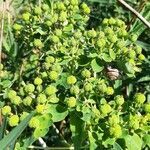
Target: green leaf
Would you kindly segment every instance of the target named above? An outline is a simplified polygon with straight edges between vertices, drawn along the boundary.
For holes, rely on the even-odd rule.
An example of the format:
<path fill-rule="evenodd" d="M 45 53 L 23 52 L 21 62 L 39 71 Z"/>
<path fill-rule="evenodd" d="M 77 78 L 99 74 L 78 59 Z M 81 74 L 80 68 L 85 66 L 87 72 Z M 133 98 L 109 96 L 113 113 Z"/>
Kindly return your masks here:
<path fill-rule="evenodd" d="M 52 124 L 53 123 L 52 120 L 52 115 L 50 114 L 46 114 L 42 115 L 41 117 L 41 115 L 37 117 L 40 122 L 40 124 L 38 128 L 42 129 L 49 128 Z"/>
<path fill-rule="evenodd" d="M 114 60 L 116 59 L 116 55 L 114 51 L 112 50 L 114 49 L 109 49 L 109 53 L 110 57 Z"/>
<path fill-rule="evenodd" d="M 102 54 L 102 59 L 107 62 L 111 62 L 112 60 L 110 56 L 111 55 L 109 55 L 105 53 Z"/>
<path fill-rule="evenodd" d="M 24 130 L 28 124 L 28 123 L 32 117 L 35 113 L 36 112 L 33 112 L 29 115 L 16 127 L 7 135 L 0 141 L 1 150 L 3 150 L 7 149 L 7 147 L 11 145 L 15 140 L 16 142 L 16 140 Z"/>
<path fill-rule="evenodd" d="M 113 150 L 123 150 L 119 144 L 115 142 L 113 146 Z"/>
<path fill-rule="evenodd" d="M 0 139 L 1 141 L 4 136 L 5 131 L 7 124 L 7 117 L 6 115 L 3 119 L 2 123 L 0 127 Z"/>
<path fill-rule="evenodd" d="M 80 150 L 82 145 L 83 140 L 85 135 L 85 131 L 84 128 L 85 124 L 83 120 L 80 119 L 76 113 L 77 112 L 71 112 L 70 115 L 70 128 L 72 133 L 72 137 L 74 145 L 74 147 L 76 150 Z"/>
<path fill-rule="evenodd" d="M 90 150 L 93 150 L 97 148 L 98 146 L 96 143 L 96 141 L 94 137 L 93 136 L 91 131 L 88 131 L 88 135 L 90 144 Z"/>
<path fill-rule="evenodd" d="M 104 67 L 102 66 L 100 66 L 100 65 L 97 61 L 96 59 L 93 59 L 91 63 L 91 66 L 94 72 L 101 72 L 102 71 Z"/>
<path fill-rule="evenodd" d="M 43 137 L 48 133 L 49 129 L 50 128 L 39 129 L 41 128 L 36 128 L 33 134 L 34 138 L 38 139 L 39 137 Z"/>
<path fill-rule="evenodd" d="M 133 65 L 131 63 L 127 62 L 126 64 L 125 62 L 125 71 L 130 74 L 134 74 L 135 73 L 133 69 Z"/>
<path fill-rule="evenodd" d="M 148 145 L 150 148 L 150 135 L 148 134 L 146 134 L 143 138 L 144 144 Z"/>
<path fill-rule="evenodd" d="M 104 142 L 103 140 L 103 144 L 106 148 L 107 147 L 110 145 L 114 145 L 115 139 L 113 138 L 107 138 Z"/>
<path fill-rule="evenodd" d="M 74 29 L 72 24 L 68 24 L 70 25 L 65 26 L 63 30 L 65 32 L 69 32 L 73 30 Z"/>
<path fill-rule="evenodd" d="M 47 108 L 47 109 L 46 113 L 50 113 L 52 116 L 52 121 L 54 122 L 58 122 L 64 120 L 62 119 L 66 119 L 65 118 L 68 114 L 68 110 L 62 106 L 58 104 L 49 104 Z"/>
<path fill-rule="evenodd" d="M 3 80 L 2 83 L 3 88 L 5 88 L 9 87 L 12 83 L 10 80 Z"/>
<path fill-rule="evenodd" d="M 128 134 L 125 138 L 125 142 L 128 149 L 129 150 L 141 150 L 142 146 L 142 140 L 138 135 L 134 133 L 134 135 L 133 136 L 129 135 Z"/>

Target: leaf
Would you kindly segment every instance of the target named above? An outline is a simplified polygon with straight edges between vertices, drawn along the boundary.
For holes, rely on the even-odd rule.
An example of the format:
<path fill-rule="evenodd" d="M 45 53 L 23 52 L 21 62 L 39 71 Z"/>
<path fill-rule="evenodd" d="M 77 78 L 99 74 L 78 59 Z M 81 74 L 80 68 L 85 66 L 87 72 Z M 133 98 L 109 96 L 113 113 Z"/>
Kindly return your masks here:
<path fill-rule="evenodd" d="M 104 67 L 102 66 L 100 66 L 100 65 L 97 61 L 96 59 L 93 59 L 91 63 L 91 66 L 94 72 L 101 72 L 102 71 Z"/>
<path fill-rule="evenodd" d="M 7 124 L 7 116 L 4 116 L 2 123 L 0 127 L 0 139 L 1 141 L 4 136 L 5 131 Z"/>
<path fill-rule="evenodd" d="M 146 51 L 150 51 L 150 44 L 140 41 L 135 42 L 140 46 Z"/>
<path fill-rule="evenodd" d="M 125 71 L 130 74 L 134 74 L 135 73 L 133 69 L 133 65 L 131 63 L 127 62 L 126 64 L 125 62 Z"/>
<path fill-rule="evenodd" d="M 16 127 L 7 135 L 0 141 L 1 150 L 3 150 L 7 149 L 7 147 L 11 145 L 15 140 L 16 142 L 16 140 L 24 130 L 28 124 L 28 123 L 32 117 L 35 113 L 36 112 L 33 112 L 27 116 L 20 124 Z"/>
<path fill-rule="evenodd" d="M 96 141 L 93 136 L 91 131 L 88 131 L 88 135 L 90 143 L 90 150 L 93 150 L 97 148 L 98 146 L 96 143 Z"/>
<path fill-rule="evenodd" d="M 113 150 L 123 150 L 119 144 L 115 142 L 113 146 Z"/>
<path fill-rule="evenodd" d="M 74 29 L 72 24 L 68 24 L 70 25 L 65 26 L 63 30 L 65 32 L 69 32 L 73 30 Z"/>
<path fill-rule="evenodd" d="M 114 60 L 116 59 L 116 55 L 114 51 L 112 50 L 114 49 L 109 49 L 109 53 L 110 57 Z"/>
<path fill-rule="evenodd" d="M 71 112 L 70 115 L 70 128 L 72 133 L 72 137 L 74 145 L 74 147 L 76 150 L 80 150 L 82 145 L 83 140 L 85 135 L 84 126 L 85 125 L 84 121 L 83 121 L 79 118 L 75 112 Z"/>
<path fill-rule="evenodd" d="M 62 119 L 66 119 L 65 118 L 68 114 L 68 110 L 62 106 L 58 104 L 50 104 L 47 106 L 47 110 L 46 113 L 50 113 L 52 116 L 52 121 L 54 122 L 58 122 L 64 120 Z"/>
<path fill-rule="evenodd" d="M 3 80 L 2 83 L 3 88 L 5 88 L 9 87 L 12 83 L 10 80 Z"/>
<path fill-rule="evenodd" d="M 51 118 L 52 118 L 51 114 L 46 114 L 42 115 L 41 117 L 41 115 L 37 117 L 40 122 L 40 124 L 38 128 L 42 129 L 49 128 L 52 124 L 53 123 Z"/>
<path fill-rule="evenodd" d="M 111 55 L 109 55 L 105 53 L 102 54 L 102 59 L 107 62 L 111 62 L 112 60 L 110 56 Z"/>
<path fill-rule="evenodd" d="M 142 146 L 142 140 L 138 135 L 134 133 L 134 135 L 133 136 L 129 135 L 128 134 L 125 138 L 125 142 L 128 149 L 129 150 L 141 150 Z"/>
<path fill-rule="evenodd" d="M 147 135 L 144 135 L 143 139 L 144 143 L 145 144 L 149 146 L 150 148 L 150 135 L 149 134 L 145 134 Z"/>
<path fill-rule="evenodd" d="M 41 128 L 36 128 L 33 134 L 34 138 L 38 139 L 39 137 L 43 137 L 48 133 L 49 129 L 50 128 L 39 129 Z"/>

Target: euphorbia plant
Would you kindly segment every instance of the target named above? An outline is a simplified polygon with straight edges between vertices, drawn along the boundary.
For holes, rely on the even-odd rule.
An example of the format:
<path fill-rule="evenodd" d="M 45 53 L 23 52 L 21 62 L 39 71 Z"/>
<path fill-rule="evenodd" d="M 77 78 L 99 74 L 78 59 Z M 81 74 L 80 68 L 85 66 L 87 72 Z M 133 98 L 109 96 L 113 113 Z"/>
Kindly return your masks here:
<path fill-rule="evenodd" d="M 48 132 L 51 125 L 66 119 L 69 123 L 75 148 L 79 149 L 83 146 L 87 145 L 91 149 L 102 148 L 106 148 L 110 149 L 120 145 L 123 148 L 129 148 L 129 138 L 136 138 L 140 141 L 138 144 L 138 150 L 146 145 L 142 140 L 149 131 L 149 123 L 150 119 L 149 110 L 149 104 L 147 104 L 145 96 L 141 93 L 137 93 L 132 97 L 127 97 L 122 88 L 116 88 L 115 86 L 118 81 L 136 77 L 136 74 L 141 71 L 140 67 L 145 58 L 142 52 L 142 48 L 136 44 L 137 35 L 127 32 L 125 23 L 122 20 L 115 18 L 104 19 L 96 29 L 88 29 L 87 26 L 89 18 L 90 10 L 86 3 L 81 3 L 77 0 L 65 0 L 61 1 L 52 1 L 50 6 L 43 2 L 41 6 L 29 6 L 24 10 L 22 14 L 17 17 L 13 26 L 13 30 L 19 49 L 15 66 L 11 64 L 15 70 L 7 71 L 9 65 L 4 63 L 3 73 L 11 72 L 10 78 L 16 73 L 18 80 L 10 87 L 2 87 L 5 94 L 3 99 L 4 105 L 2 109 L 3 115 L 8 115 L 9 119 L 9 129 L 15 126 L 32 111 L 35 109 L 36 113 L 29 123 L 31 133 L 35 138 L 44 137 Z M 4 80 L 7 78 L 4 74 L 1 79 Z M 125 141 L 125 144 L 120 144 L 120 141 Z"/>

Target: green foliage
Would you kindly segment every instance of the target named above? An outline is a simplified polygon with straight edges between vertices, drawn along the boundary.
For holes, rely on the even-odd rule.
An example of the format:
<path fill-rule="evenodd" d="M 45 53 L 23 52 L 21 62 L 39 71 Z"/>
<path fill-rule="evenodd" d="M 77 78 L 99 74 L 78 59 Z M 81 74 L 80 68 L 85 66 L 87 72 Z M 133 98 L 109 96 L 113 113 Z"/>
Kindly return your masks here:
<path fill-rule="evenodd" d="M 4 94 L 2 100 L 4 104 L 2 107 L 2 114 L 8 116 L 8 125 L 7 130 L 16 133 L 9 138 L 14 142 L 19 135 L 28 124 L 28 133 L 24 132 L 20 139 L 20 147 L 26 139 L 32 136 L 36 139 L 42 137 L 47 140 L 49 139 L 49 133 L 53 133 L 52 129 L 56 126 L 61 125 L 57 132 L 66 145 L 74 144 L 75 149 L 87 148 L 94 149 L 141 149 L 150 145 L 148 141 L 150 129 L 149 127 L 150 117 L 149 103 L 143 91 L 131 94 L 133 88 L 127 86 L 131 80 L 135 81 L 137 76 L 142 70 L 142 64 L 146 62 L 144 54 L 137 41 L 139 33 L 130 31 L 128 33 L 126 23 L 118 18 L 106 18 L 96 27 L 90 28 L 88 23 L 91 10 L 85 2 L 81 3 L 77 0 L 65 0 L 61 1 L 45 1 L 40 4 L 30 3 L 20 13 L 16 18 L 12 28 L 9 30 L 13 43 L 7 44 L 8 36 L 3 43 L 4 51 L 8 54 L 1 67 L 1 90 Z M 23 124 L 23 119 L 34 110 L 35 114 Z M 69 134 L 69 140 L 65 141 L 65 134 Z M 109 1 L 112 5 L 115 1 Z M 68 126 L 64 132 L 64 126 Z M 106 1 L 102 1 L 106 6 Z M 0 143 L 4 144 L 2 139 Z M 12 129 L 15 125 L 16 128 Z"/>

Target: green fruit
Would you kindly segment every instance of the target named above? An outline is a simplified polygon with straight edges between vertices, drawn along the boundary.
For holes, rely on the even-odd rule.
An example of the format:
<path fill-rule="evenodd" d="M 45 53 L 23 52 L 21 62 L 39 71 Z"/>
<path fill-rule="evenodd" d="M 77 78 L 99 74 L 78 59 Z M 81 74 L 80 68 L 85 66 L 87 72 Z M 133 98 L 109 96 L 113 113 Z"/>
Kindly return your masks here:
<path fill-rule="evenodd" d="M 78 3 L 78 0 L 70 0 L 70 4 L 74 6 L 77 5 L 78 5 L 79 1 Z"/>
<path fill-rule="evenodd" d="M 56 23 L 58 20 L 58 14 L 54 14 L 51 19 L 52 24 L 53 23 Z"/>
<path fill-rule="evenodd" d="M 53 23 L 49 20 L 48 20 L 44 23 L 49 27 L 51 27 Z"/>
<path fill-rule="evenodd" d="M 135 49 L 136 54 L 141 54 L 142 52 L 142 48 L 141 47 L 137 45 Z"/>
<path fill-rule="evenodd" d="M 129 122 L 129 127 L 133 128 L 135 130 L 139 129 L 139 118 L 136 114 L 135 116 L 130 115 Z"/>
<path fill-rule="evenodd" d="M 45 105 L 41 104 L 38 104 L 36 107 L 36 112 L 39 113 L 43 113 L 45 109 Z"/>
<path fill-rule="evenodd" d="M 114 89 L 111 87 L 107 87 L 106 94 L 109 95 L 113 95 L 114 93 Z"/>
<path fill-rule="evenodd" d="M 26 106 L 30 106 L 32 102 L 32 98 L 29 96 L 27 96 L 27 97 L 23 99 L 23 104 Z"/>
<path fill-rule="evenodd" d="M 141 61 L 145 60 L 145 56 L 142 54 L 141 53 L 138 57 L 139 60 Z"/>
<path fill-rule="evenodd" d="M 110 18 L 108 21 L 108 22 L 110 25 L 114 25 L 116 22 L 117 21 L 113 18 Z"/>
<path fill-rule="evenodd" d="M 102 23 L 104 25 L 108 25 L 109 21 L 107 18 L 105 18 Z"/>
<path fill-rule="evenodd" d="M 107 90 L 107 85 L 105 83 L 101 83 L 97 85 L 98 91 L 102 92 L 100 93 L 105 93 Z"/>
<path fill-rule="evenodd" d="M 37 102 L 42 104 L 47 102 L 47 98 L 46 95 L 41 93 L 42 94 L 39 94 L 37 98 Z"/>
<path fill-rule="evenodd" d="M 35 86 L 32 84 L 27 84 L 25 87 L 25 92 L 28 93 L 33 93 L 35 89 Z"/>
<path fill-rule="evenodd" d="M 90 14 L 90 11 L 91 13 L 89 6 L 88 8 L 87 4 L 83 3 L 81 4 L 81 8 L 82 8 L 84 13 L 86 14 Z"/>
<path fill-rule="evenodd" d="M 79 31 L 78 31 L 74 33 L 74 37 L 77 39 L 80 39 L 82 37 L 82 33 Z"/>
<path fill-rule="evenodd" d="M 91 72 L 89 70 L 85 69 L 81 72 L 82 77 L 86 78 L 90 78 L 91 76 Z"/>
<path fill-rule="evenodd" d="M 22 102 L 21 98 L 18 96 L 15 96 L 9 100 L 13 103 L 13 104 L 18 105 Z"/>
<path fill-rule="evenodd" d="M 62 35 L 62 30 L 58 29 L 56 29 L 55 32 L 56 36 L 61 37 Z"/>
<path fill-rule="evenodd" d="M 9 122 L 8 122 L 11 127 L 17 126 L 19 122 L 19 118 L 18 115 L 14 115 L 9 118 Z"/>
<path fill-rule="evenodd" d="M 52 42 L 54 43 L 58 43 L 59 41 L 59 37 L 54 35 L 51 37 Z"/>
<path fill-rule="evenodd" d="M 84 89 L 87 93 L 88 92 L 92 91 L 93 87 L 93 85 L 89 83 L 88 83 L 84 85 Z"/>
<path fill-rule="evenodd" d="M 60 10 L 65 10 L 66 8 L 63 2 L 58 2 L 57 5 L 57 9 Z"/>
<path fill-rule="evenodd" d="M 118 41 L 116 45 L 119 49 L 123 48 L 125 45 L 125 41 L 121 41 L 123 40 L 119 41 Z"/>
<path fill-rule="evenodd" d="M 22 29 L 22 25 L 20 25 L 16 23 L 13 25 L 13 29 L 17 31 L 20 31 Z"/>
<path fill-rule="evenodd" d="M 52 80 L 56 81 L 57 80 L 59 75 L 58 74 L 56 71 L 50 71 L 49 74 L 49 78 Z"/>
<path fill-rule="evenodd" d="M 77 86 L 72 86 L 70 89 L 70 93 L 73 95 L 78 95 L 80 91 L 79 87 Z"/>
<path fill-rule="evenodd" d="M 106 115 L 107 114 L 111 112 L 112 110 L 111 106 L 108 104 L 104 104 L 103 106 L 102 104 L 100 111 L 101 109 L 102 114 Z"/>
<path fill-rule="evenodd" d="M 120 106 L 124 103 L 124 97 L 121 95 L 117 95 L 114 99 L 117 105 Z"/>
<path fill-rule="evenodd" d="M 42 80 L 41 78 L 37 77 L 34 79 L 34 84 L 37 85 L 41 85 L 43 81 Z"/>
<path fill-rule="evenodd" d="M 134 101 L 139 104 L 143 104 L 146 100 L 146 98 L 144 94 L 140 93 L 136 93 L 134 97 Z"/>
<path fill-rule="evenodd" d="M 70 97 L 69 99 L 68 97 L 67 103 L 68 107 L 70 107 L 71 108 L 76 106 L 76 101 L 77 101 L 75 97 Z"/>
<path fill-rule="evenodd" d="M 13 90 L 9 90 L 7 94 L 8 98 L 11 99 L 15 97 L 17 95 L 16 91 Z"/>
<path fill-rule="evenodd" d="M 129 50 L 128 56 L 130 56 L 128 57 L 134 59 L 136 56 L 136 54 L 134 50 Z"/>
<path fill-rule="evenodd" d="M 34 46 L 40 48 L 44 47 L 43 46 L 43 44 L 40 39 L 34 39 Z"/>
<path fill-rule="evenodd" d="M 36 6 L 34 9 L 34 13 L 37 15 L 41 15 L 42 13 L 42 11 L 41 7 Z"/>
<path fill-rule="evenodd" d="M 97 35 L 96 31 L 93 29 L 91 31 L 90 29 L 87 33 L 88 37 L 91 38 L 95 38 Z"/>
<path fill-rule="evenodd" d="M 25 21 L 29 21 L 31 14 L 27 12 L 28 13 L 24 13 L 22 16 L 23 20 Z"/>
<path fill-rule="evenodd" d="M 114 126 L 118 124 L 120 122 L 119 117 L 118 115 L 113 115 L 110 117 L 109 118 L 108 122 L 110 126 Z"/>
<path fill-rule="evenodd" d="M 112 34 L 108 36 L 108 40 L 113 43 L 116 43 L 118 39 L 116 35 Z"/>
<path fill-rule="evenodd" d="M 104 29 L 105 34 L 110 35 L 108 36 L 112 35 L 113 37 L 114 33 L 114 32 L 112 28 L 110 27 L 108 27 Z"/>
<path fill-rule="evenodd" d="M 29 127 L 32 128 L 36 128 L 40 125 L 40 121 L 35 117 L 31 118 L 31 120 L 29 122 Z"/>
<path fill-rule="evenodd" d="M 97 42 L 97 46 L 101 48 L 105 46 L 106 44 L 106 40 L 104 39 L 99 39 Z"/>
<path fill-rule="evenodd" d="M 59 21 L 62 21 L 63 22 L 67 20 L 67 12 L 63 11 L 61 13 L 60 11 Z"/>
<path fill-rule="evenodd" d="M 67 78 L 67 84 L 71 85 L 76 83 L 77 81 L 76 77 L 72 75 L 68 77 Z"/>
<path fill-rule="evenodd" d="M 57 88 L 55 86 L 51 85 L 49 85 L 45 90 L 45 94 L 49 96 L 53 95 L 57 92 Z"/>
<path fill-rule="evenodd" d="M 11 107 L 9 106 L 4 106 L 2 109 L 2 114 L 5 115 L 6 115 L 11 113 Z"/>
<path fill-rule="evenodd" d="M 138 37 L 136 34 L 134 34 L 130 36 L 130 40 L 133 42 L 137 41 Z"/>
<path fill-rule="evenodd" d="M 119 138 L 122 134 L 122 130 L 120 125 L 115 125 L 114 127 L 110 127 L 109 129 L 110 135 L 116 138 Z"/>
<path fill-rule="evenodd" d="M 150 113 L 150 104 L 148 103 L 144 105 L 144 110 L 146 113 Z"/>
<path fill-rule="evenodd" d="M 48 11 L 50 9 L 49 6 L 50 5 L 44 4 L 43 3 L 42 8 L 44 11 Z"/>
<path fill-rule="evenodd" d="M 53 65 L 52 68 L 53 71 L 60 72 L 62 68 L 61 67 L 60 65 L 56 63 L 56 64 Z"/>
<path fill-rule="evenodd" d="M 120 27 L 124 25 L 124 22 L 121 20 L 120 19 L 116 19 L 116 25 Z"/>

